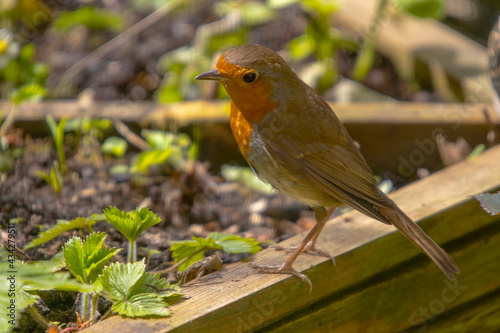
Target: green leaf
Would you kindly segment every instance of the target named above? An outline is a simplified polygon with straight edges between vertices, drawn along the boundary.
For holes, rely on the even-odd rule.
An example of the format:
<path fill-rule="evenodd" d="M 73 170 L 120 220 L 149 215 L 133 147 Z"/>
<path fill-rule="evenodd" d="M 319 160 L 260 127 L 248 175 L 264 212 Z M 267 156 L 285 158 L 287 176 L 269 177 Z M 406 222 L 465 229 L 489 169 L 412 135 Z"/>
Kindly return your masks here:
<path fill-rule="evenodd" d="M 24 101 L 37 101 L 43 98 L 46 94 L 46 89 L 38 84 L 36 83 L 30 83 L 25 85 L 24 85 L 12 94 L 11 99 L 14 104 L 19 104 Z"/>
<path fill-rule="evenodd" d="M 93 283 L 104 267 L 114 255 L 120 251 L 120 249 L 110 248 L 102 246 L 106 237 L 106 233 L 103 232 L 90 234 L 83 243 L 79 237 L 74 237 L 64 245 L 64 257 L 68 268 L 73 275 L 82 283 Z"/>
<path fill-rule="evenodd" d="M 127 141 L 122 138 L 118 137 L 110 137 L 105 140 L 101 146 L 101 151 L 115 156 L 118 157 L 123 157 L 128 147 L 128 145 Z"/>
<path fill-rule="evenodd" d="M 85 265 L 84 261 L 83 252 L 83 244 L 81 238 L 77 237 L 73 237 L 63 246 L 64 252 L 64 256 L 67 267 L 73 276 L 83 283 L 86 283 Z"/>
<path fill-rule="evenodd" d="M 177 263 L 188 256 L 190 258 L 178 267 L 178 271 L 182 271 L 188 268 L 192 264 L 202 259 L 205 251 L 210 250 L 222 250 L 231 253 L 239 253 L 246 252 L 254 254 L 262 249 L 258 244 L 260 243 L 252 238 L 244 238 L 240 236 L 220 233 L 209 233 L 206 238 L 193 237 L 193 240 L 185 241 L 171 241 L 171 247 L 172 257 L 175 258 L 175 263 Z"/>
<path fill-rule="evenodd" d="M 162 297 L 156 294 L 152 293 L 141 293 L 133 296 L 129 299 L 120 300 L 113 303 L 112 308 L 116 313 L 130 317 L 153 316 L 168 316 L 172 313 L 167 307 L 168 303 L 164 301 Z"/>
<path fill-rule="evenodd" d="M 444 0 L 393 0 L 394 3 L 404 12 L 408 14 L 413 15 L 417 17 L 427 17 L 439 19 L 443 19 L 445 16 L 446 8 L 446 4 Z"/>
<path fill-rule="evenodd" d="M 137 237 L 144 231 L 151 226 L 158 224 L 161 220 L 157 214 L 150 212 L 148 208 L 136 209 L 136 211 L 128 213 L 121 211 L 115 207 L 111 207 L 104 210 L 104 214 L 109 222 L 127 238 L 130 242 L 134 242 Z"/>
<path fill-rule="evenodd" d="M 489 193 L 484 193 L 472 196 L 479 202 L 483 209 L 484 210 L 488 213 L 493 216 L 498 215 L 500 215 L 500 192 L 498 192 L 493 194 Z"/>
<path fill-rule="evenodd" d="M 291 40 L 288 45 L 288 49 L 293 60 L 298 61 L 302 60 L 308 57 L 313 54 L 316 44 L 314 39 L 311 35 L 305 34 Z"/>
<path fill-rule="evenodd" d="M 266 194 L 273 193 L 274 191 L 273 187 L 259 179 L 251 169 L 246 167 L 242 167 L 227 165 L 223 165 L 221 169 L 222 176 L 228 181 L 239 182 L 249 186 L 254 189 Z"/>
<path fill-rule="evenodd" d="M 16 260 L 14 263 L 4 262 L 0 263 L 0 272 L 7 272 L 0 281 L 0 288 L 3 290 L 9 290 L 12 280 L 8 280 L 10 276 L 9 271 L 15 270 L 15 274 L 16 296 L 16 309 L 21 310 L 37 301 L 39 297 L 35 294 L 37 290 L 51 290 L 55 289 L 59 290 L 87 292 L 93 290 L 94 286 L 85 285 L 69 279 L 71 275 L 59 272 L 55 273 L 52 271 L 53 265 L 50 261 L 41 261 L 33 263 L 23 263 Z M 8 297 L 8 293 L 0 293 L 0 306 L 8 306 L 12 297 Z"/>
<path fill-rule="evenodd" d="M 89 6 L 69 12 L 70 11 L 64 11 L 60 12 L 53 25 L 59 32 L 63 33 L 67 32 L 78 25 L 83 25 L 94 30 L 104 30 L 109 29 L 115 31 L 119 31 L 123 28 L 125 23 L 122 17 L 110 11 Z"/>
<path fill-rule="evenodd" d="M 105 268 L 102 275 L 98 278 L 98 282 L 102 289 L 106 298 L 114 302 L 122 301 L 128 299 L 130 295 L 130 291 L 135 284 L 141 279 L 145 271 L 145 265 L 144 260 L 130 264 L 116 263 L 110 265 Z"/>
<path fill-rule="evenodd" d="M 478 156 L 486 150 L 486 146 L 483 144 L 478 144 L 467 157 L 467 159 L 472 159 Z"/>
<path fill-rule="evenodd" d="M 263 249 L 259 246 L 259 242 L 252 238 L 244 238 L 240 236 L 236 235 L 227 234 L 212 232 L 207 235 L 207 238 L 211 238 L 214 239 L 216 244 L 221 246 L 223 251 L 230 253 L 249 253 L 254 254 Z"/>
<path fill-rule="evenodd" d="M 210 238 L 205 239 L 200 237 L 193 237 L 193 240 L 185 241 L 171 241 L 172 246 L 171 247 L 172 257 L 175 258 L 175 264 L 187 257 L 191 257 L 178 267 L 178 271 L 183 271 L 192 264 L 197 261 L 201 260 L 205 251 L 213 249 L 216 250 L 221 250 L 222 246 L 215 244 L 215 240 Z"/>
<path fill-rule="evenodd" d="M 144 260 L 130 264 L 115 263 L 105 268 L 103 274 L 98 278 L 98 283 L 102 288 L 105 297 L 114 302 L 112 309 L 119 314 L 132 317 L 143 316 L 168 316 L 171 312 L 167 308 L 169 299 L 171 301 L 178 300 L 182 293 L 179 287 L 171 284 L 157 274 L 155 275 L 145 272 L 145 265 Z"/>
<path fill-rule="evenodd" d="M 273 9 L 266 3 L 262 3 L 253 1 L 245 2 L 239 9 L 240 15 L 241 15 L 241 19 L 244 25 L 251 25 L 249 26 L 263 24 L 273 19 L 275 14 Z"/>
<path fill-rule="evenodd" d="M 153 150 L 155 151 L 150 151 L 142 152 L 133 160 L 131 168 L 131 173 L 139 173 L 146 174 L 151 166 L 155 165 L 159 165 L 165 163 L 170 156 L 172 152 L 171 150 L 161 151 Z"/>
<path fill-rule="evenodd" d="M 41 233 L 38 238 L 35 239 L 29 243 L 24 247 L 24 251 L 44 243 L 53 239 L 65 232 L 69 230 L 78 229 L 82 229 L 84 228 L 90 230 L 93 225 L 98 221 L 105 220 L 105 216 L 102 214 L 94 214 L 87 218 L 79 217 L 70 221 L 61 219 L 57 220 L 57 224 L 53 227 Z"/>

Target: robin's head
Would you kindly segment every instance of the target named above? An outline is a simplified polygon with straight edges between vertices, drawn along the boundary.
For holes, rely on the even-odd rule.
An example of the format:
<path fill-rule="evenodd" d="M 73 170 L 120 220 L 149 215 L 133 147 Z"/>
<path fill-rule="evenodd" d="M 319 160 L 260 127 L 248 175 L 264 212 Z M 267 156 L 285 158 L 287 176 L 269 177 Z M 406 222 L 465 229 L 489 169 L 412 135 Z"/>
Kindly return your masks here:
<path fill-rule="evenodd" d="M 249 121 L 260 121 L 265 114 L 278 107 L 282 101 L 280 95 L 286 95 L 284 90 L 294 82 L 297 78 L 295 74 L 281 57 L 275 52 L 265 47 L 251 44 L 247 44 L 229 50 L 220 57 L 216 66 L 216 69 L 196 76 L 195 79 L 206 80 L 217 80 L 222 84 L 230 96 L 233 102 Z"/>

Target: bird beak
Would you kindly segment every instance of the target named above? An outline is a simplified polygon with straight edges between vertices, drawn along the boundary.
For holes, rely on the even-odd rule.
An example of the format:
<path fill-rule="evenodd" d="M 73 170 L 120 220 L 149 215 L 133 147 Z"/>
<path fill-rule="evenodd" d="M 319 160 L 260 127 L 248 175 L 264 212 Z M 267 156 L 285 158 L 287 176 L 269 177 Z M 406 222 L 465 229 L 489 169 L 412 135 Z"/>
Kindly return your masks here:
<path fill-rule="evenodd" d="M 215 80 L 220 81 L 224 79 L 224 78 L 219 72 L 217 69 L 204 73 L 200 74 L 195 77 L 196 80 Z"/>

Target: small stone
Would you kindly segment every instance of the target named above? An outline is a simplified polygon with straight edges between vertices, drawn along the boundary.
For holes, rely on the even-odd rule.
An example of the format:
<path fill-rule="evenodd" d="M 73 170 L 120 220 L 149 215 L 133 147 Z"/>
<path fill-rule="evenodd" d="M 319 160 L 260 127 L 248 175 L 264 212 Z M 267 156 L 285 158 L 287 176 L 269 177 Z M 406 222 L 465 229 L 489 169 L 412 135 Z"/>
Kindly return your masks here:
<path fill-rule="evenodd" d="M 204 226 L 200 224 L 191 224 L 188 229 L 191 234 L 198 237 L 202 237 L 205 235 L 206 231 Z"/>

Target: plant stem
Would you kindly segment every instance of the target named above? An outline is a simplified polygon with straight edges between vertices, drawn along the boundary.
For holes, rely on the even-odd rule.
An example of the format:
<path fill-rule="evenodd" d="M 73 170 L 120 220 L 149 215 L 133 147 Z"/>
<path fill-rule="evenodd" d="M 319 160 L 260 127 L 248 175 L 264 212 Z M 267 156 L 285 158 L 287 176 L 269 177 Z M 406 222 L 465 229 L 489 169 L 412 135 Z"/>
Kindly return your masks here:
<path fill-rule="evenodd" d="M 136 240 L 132 241 L 129 240 L 128 247 L 128 257 L 127 259 L 128 263 L 134 263 L 137 259 L 135 241 Z"/>
<path fill-rule="evenodd" d="M 358 55 L 352 73 L 352 78 L 358 81 L 362 82 L 373 65 L 374 55 L 374 51 L 376 39 L 378 35 L 383 16 L 389 0 L 380 0 L 377 10 L 373 19 L 368 29 L 366 37 Z"/>
<path fill-rule="evenodd" d="M 84 292 L 83 293 L 83 294 L 81 306 L 82 310 L 81 315 L 83 319 L 83 323 L 84 322 L 88 321 L 89 315 L 89 301 L 90 301 L 88 293 Z"/>
<path fill-rule="evenodd" d="M 90 316 L 91 324 L 94 324 L 94 320 L 95 314 L 97 310 L 98 295 L 99 294 L 94 292 L 92 296 L 91 303 L 91 312 Z"/>
<path fill-rule="evenodd" d="M 27 309 L 32 316 L 41 324 L 46 327 L 48 327 L 50 323 L 39 313 L 35 306 L 36 305 L 31 305 L 27 307 Z"/>

